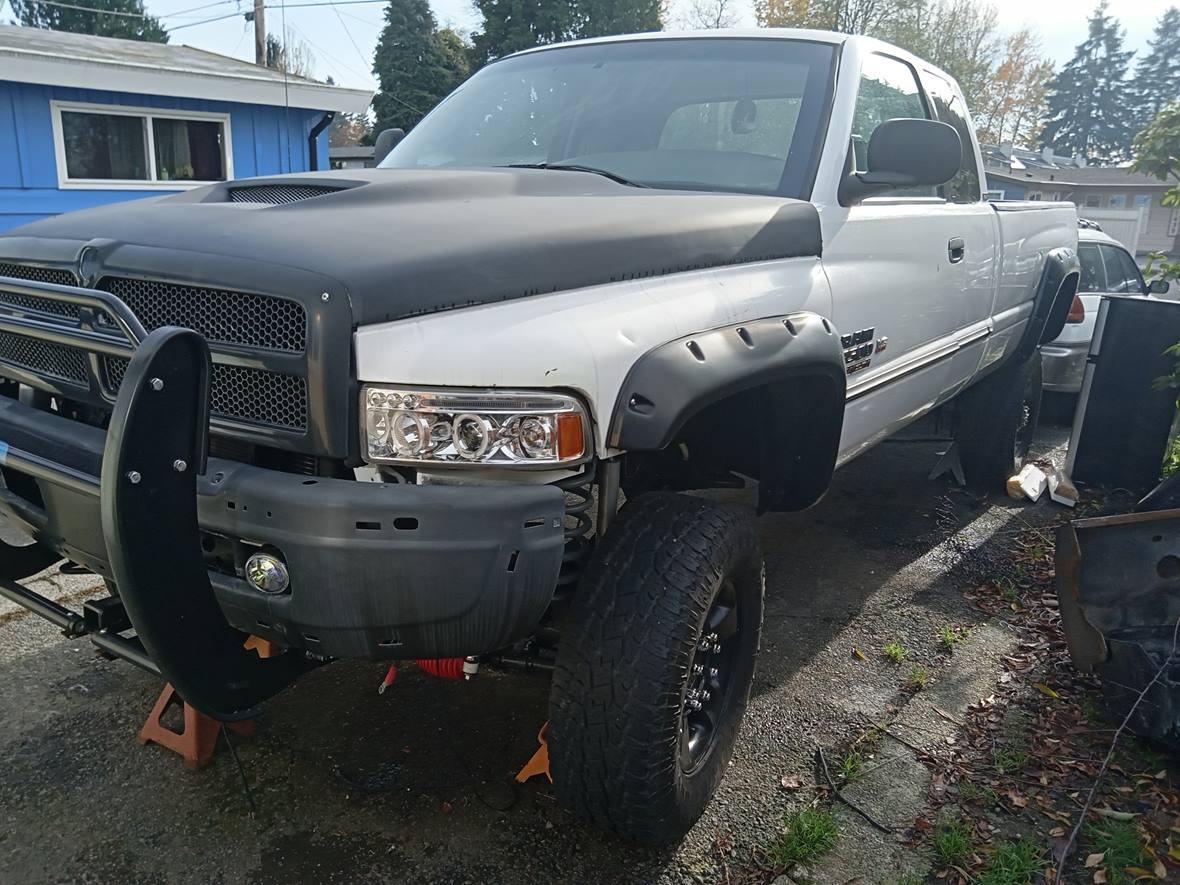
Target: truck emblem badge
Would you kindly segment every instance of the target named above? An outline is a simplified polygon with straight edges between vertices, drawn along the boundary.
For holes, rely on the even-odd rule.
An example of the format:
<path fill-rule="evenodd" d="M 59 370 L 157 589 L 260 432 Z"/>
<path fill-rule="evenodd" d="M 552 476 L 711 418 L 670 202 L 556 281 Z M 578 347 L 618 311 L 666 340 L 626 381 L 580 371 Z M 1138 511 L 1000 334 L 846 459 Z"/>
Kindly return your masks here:
<path fill-rule="evenodd" d="M 846 369 L 846 374 L 850 375 L 869 367 L 875 346 L 874 341 L 875 329 L 869 328 L 842 335 L 841 341 Z"/>

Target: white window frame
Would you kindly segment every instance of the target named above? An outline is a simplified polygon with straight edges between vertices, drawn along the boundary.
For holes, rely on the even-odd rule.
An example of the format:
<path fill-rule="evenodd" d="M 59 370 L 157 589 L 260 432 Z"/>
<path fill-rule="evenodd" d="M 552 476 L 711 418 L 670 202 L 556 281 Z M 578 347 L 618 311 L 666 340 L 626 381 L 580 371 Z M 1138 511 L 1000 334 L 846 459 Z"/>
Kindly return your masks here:
<path fill-rule="evenodd" d="M 1127 195 L 1122 193 L 1118 194 L 1110 194 L 1108 200 L 1108 205 L 1110 208 L 1121 209 L 1127 208 Z"/>
<path fill-rule="evenodd" d="M 1006 192 L 1004 189 L 988 189 L 983 192 L 983 200 L 996 201 L 1004 201 Z"/>
<path fill-rule="evenodd" d="M 1026 201 L 1043 201 L 1043 192 L 1038 190 L 1031 190 L 1026 193 L 1025 198 Z"/>
<path fill-rule="evenodd" d="M 171 109 L 160 109 L 127 105 L 110 105 L 52 100 L 50 104 L 59 189 L 124 190 L 164 190 L 169 191 L 186 190 L 214 183 L 217 181 L 196 181 L 120 179 L 72 179 L 68 177 L 62 121 L 62 111 L 136 117 L 145 120 L 144 131 L 148 175 L 156 176 L 153 118 L 209 121 L 221 123 L 223 135 L 222 156 L 225 180 L 233 179 L 232 152 L 232 134 L 229 114 Z"/>

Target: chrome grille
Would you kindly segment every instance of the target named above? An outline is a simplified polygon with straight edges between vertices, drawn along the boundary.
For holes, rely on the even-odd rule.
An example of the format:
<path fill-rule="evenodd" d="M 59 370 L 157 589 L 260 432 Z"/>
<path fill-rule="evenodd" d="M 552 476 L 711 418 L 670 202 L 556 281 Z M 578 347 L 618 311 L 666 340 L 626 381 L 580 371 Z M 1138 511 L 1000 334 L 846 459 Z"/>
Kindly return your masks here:
<path fill-rule="evenodd" d="M 229 202 L 268 204 L 274 205 L 291 203 L 332 193 L 340 189 L 316 185 L 256 185 L 233 188 L 229 190 Z"/>
<path fill-rule="evenodd" d="M 64 269 L 0 262 L 0 276 L 32 281 L 71 286 L 76 285 L 76 279 L 73 273 Z M 75 317 L 79 315 L 77 306 L 65 303 L 7 292 L 0 290 L 0 302 L 24 309 L 38 310 L 62 316 Z"/>
<path fill-rule="evenodd" d="M 210 410 L 213 415 L 233 420 L 279 427 L 294 430 L 305 430 L 307 426 L 307 386 L 305 378 L 234 366 L 214 364 L 212 368 L 210 395 Z M 106 383 L 112 392 L 117 391 L 123 380 L 128 364 L 128 360 L 112 357 L 105 360 Z"/>
<path fill-rule="evenodd" d="M 212 343 L 226 343 L 286 352 L 304 352 L 306 345 L 306 316 L 303 307 L 296 302 L 281 298 L 224 290 L 122 277 L 103 277 L 96 288 L 116 295 L 130 307 L 147 331 L 168 325 L 184 327 L 198 332 Z"/>
<path fill-rule="evenodd" d="M 2 332 L 0 336 L 0 361 L 43 375 L 88 386 L 87 376 L 87 358 L 84 353 L 76 349 L 9 332 Z"/>

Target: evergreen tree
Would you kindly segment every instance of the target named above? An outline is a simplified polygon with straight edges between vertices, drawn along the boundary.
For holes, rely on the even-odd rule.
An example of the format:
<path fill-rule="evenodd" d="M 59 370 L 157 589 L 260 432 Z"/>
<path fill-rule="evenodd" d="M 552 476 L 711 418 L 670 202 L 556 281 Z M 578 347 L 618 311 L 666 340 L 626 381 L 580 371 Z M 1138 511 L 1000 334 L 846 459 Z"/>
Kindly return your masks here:
<path fill-rule="evenodd" d="M 376 119 L 374 133 L 393 127 L 408 130 L 467 77 L 468 69 L 460 38 L 452 30 L 440 31 L 427 0 L 391 0 L 385 11 L 385 25 L 376 48 L 373 70 L 381 88 L 374 98 L 373 106 Z"/>
<path fill-rule="evenodd" d="M 168 42 L 168 34 L 157 18 L 146 14 L 143 0 L 81 0 L 70 5 L 89 7 L 84 9 L 48 5 L 37 0 L 10 0 L 18 23 L 23 26 L 101 36 L 164 43 Z"/>
<path fill-rule="evenodd" d="M 472 68 L 513 52 L 570 39 L 652 31 L 662 28 L 663 0 L 475 0 L 475 6 L 484 19 L 482 31 L 473 35 L 471 55 Z"/>
<path fill-rule="evenodd" d="M 483 18 L 483 29 L 472 36 L 472 67 L 476 67 L 507 54 L 536 46 L 559 42 L 574 36 L 574 11 L 571 0 L 475 0 L 475 6 Z"/>
<path fill-rule="evenodd" d="M 661 0 L 577 0 L 574 9 L 574 36 L 581 38 L 656 31 L 661 30 Z"/>
<path fill-rule="evenodd" d="M 1126 78 L 1129 61 L 1133 53 L 1123 49 L 1123 33 L 1118 21 L 1108 14 L 1106 0 L 1102 0 L 1089 20 L 1088 38 L 1077 47 L 1073 57 L 1049 83 L 1048 116 L 1042 132 L 1042 143 L 1062 155 L 1081 155 L 1089 160 L 1109 163 L 1123 161 L 1130 156 L 1131 142 L 1136 129 L 1132 87 Z"/>
<path fill-rule="evenodd" d="M 1150 51 L 1138 63 L 1135 76 L 1135 91 L 1138 129 L 1147 126 L 1166 105 L 1180 97 L 1180 9 L 1174 6 L 1167 9 L 1156 26 L 1153 40 L 1149 41 Z"/>

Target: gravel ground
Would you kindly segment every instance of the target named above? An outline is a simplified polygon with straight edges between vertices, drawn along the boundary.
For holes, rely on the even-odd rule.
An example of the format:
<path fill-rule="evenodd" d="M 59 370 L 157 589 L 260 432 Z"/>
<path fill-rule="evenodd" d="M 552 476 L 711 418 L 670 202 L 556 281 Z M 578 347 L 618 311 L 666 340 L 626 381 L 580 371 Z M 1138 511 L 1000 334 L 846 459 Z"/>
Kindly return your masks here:
<path fill-rule="evenodd" d="M 373 663 L 343 662 L 314 672 L 267 704 L 255 735 L 235 742 L 258 810 L 252 816 L 232 756 L 220 751 L 209 768 L 193 774 L 160 747 L 139 747 L 135 736 L 161 685 L 127 664 L 101 660 L 87 641 L 64 641 L 50 626 L 0 601 L 0 882 L 155 882 L 672 883 L 721 881 L 728 866 L 748 864 L 752 848 L 777 832 L 783 815 L 807 799 L 780 784 L 791 773 L 813 783 L 815 745 L 839 746 L 885 711 L 910 699 L 901 689 L 911 662 L 939 670 L 951 666 L 937 650 L 937 628 L 972 617 L 962 597 L 965 550 L 1003 547 L 1021 508 L 1006 499 L 976 500 L 940 481 L 926 481 L 941 445 L 920 440 L 885 443 L 841 471 L 825 500 L 807 513 L 763 516 L 759 523 L 767 564 L 767 603 L 763 647 L 749 712 L 727 777 L 704 817 L 681 844 L 665 851 L 639 849 L 585 826 L 558 807 L 545 783 L 514 784 L 512 776 L 536 748 L 536 732 L 546 718 L 547 681 L 542 675 L 485 673 L 466 685 L 437 681 L 407 667 L 384 696 L 375 692 L 385 668 Z M 96 590 L 93 578 L 55 575 L 42 579 L 39 589 L 74 605 Z M 904 668 L 885 662 L 879 649 L 892 640 L 911 650 Z M 752 510 L 751 493 L 724 494 L 725 499 Z M 1060 444 L 1063 432 L 1051 430 L 1041 447 Z M 878 881 L 895 881 L 894 870 L 879 869 Z"/>

